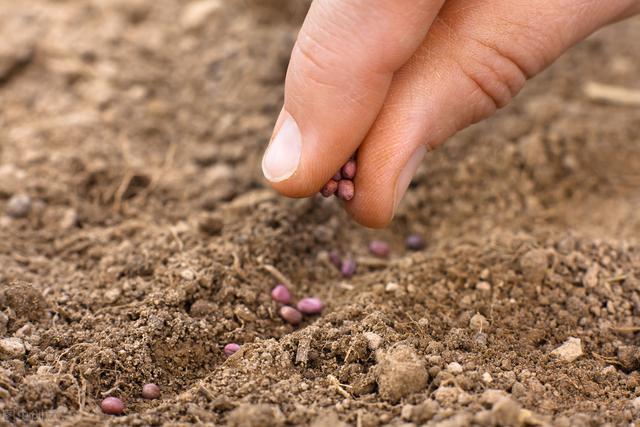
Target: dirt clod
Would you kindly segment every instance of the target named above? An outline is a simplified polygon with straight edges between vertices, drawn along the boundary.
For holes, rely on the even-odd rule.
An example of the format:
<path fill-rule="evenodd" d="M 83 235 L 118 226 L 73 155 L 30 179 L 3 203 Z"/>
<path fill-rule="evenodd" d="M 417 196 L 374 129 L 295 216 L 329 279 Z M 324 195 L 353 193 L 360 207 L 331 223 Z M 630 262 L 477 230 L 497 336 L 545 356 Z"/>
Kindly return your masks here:
<path fill-rule="evenodd" d="M 570 337 L 562 345 L 551 352 L 551 355 L 555 356 L 567 362 L 572 362 L 574 361 L 583 355 L 582 344 L 580 339 L 572 337 Z"/>
<path fill-rule="evenodd" d="M 418 356 L 413 348 L 407 345 L 402 344 L 388 350 L 388 351 L 379 355 L 379 359 L 377 367 L 377 380 L 379 393 L 382 398 L 393 402 L 397 401 L 408 395 L 422 390 L 426 387 L 428 380 L 428 373 L 425 367 L 424 361 Z"/>
<path fill-rule="evenodd" d="M 241 405 L 230 413 L 227 420 L 227 424 L 231 427 L 278 427 L 284 425 L 284 417 L 281 411 L 277 406 L 265 404 L 244 404 Z"/>

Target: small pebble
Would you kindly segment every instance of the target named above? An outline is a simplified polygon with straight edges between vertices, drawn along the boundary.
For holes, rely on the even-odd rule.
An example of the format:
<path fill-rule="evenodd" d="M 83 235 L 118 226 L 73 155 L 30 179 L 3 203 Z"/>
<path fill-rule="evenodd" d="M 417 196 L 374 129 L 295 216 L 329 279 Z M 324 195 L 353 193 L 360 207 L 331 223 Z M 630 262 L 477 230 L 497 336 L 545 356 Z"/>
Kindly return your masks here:
<path fill-rule="evenodd" d="M 338 251 L 336 250 L 331 250 L 329 254 L 329 259 L 330 261 L 337 269 L 341 269 L 342 263 L 342 259 Z"/>
<path fill-rule="evenodd" d="M 348 180 L 342 180 L 338 183 L 337 196 L 341 199 L 347 201 L 352 200 L 355 194 L 355 190 L 353 182 Z"/>
<path fill-rule="evenodd" d="M 110 415 L 121 415 L 124 411 L 125 407 L 123 402 L 121 399 L 114 397 L 108 397 L 101 401 L 100 407 L 103 413 Z"/>
<path fill-rule="evenodd" d="M 407 237 L 405 242 L 407 249 L 414 251 L 416 251 L 424 249 L 426 245 L 424 240 L 423 237 L 417 234 L 412 234 L 408 236 Z"/>
<path fill-rule="evenodd" d="M 323 187 L 321 191 L 322 196 L 326 198 L 330 197 L 335 194 L 338 189 L 339 185 L 337 180 L 332 179 L 327 182 Z"/>
<path fill-rule="evenodd" d="M 7 204 L 6 211 L 7 215 L 13 218 L 24 218 L 28 216 L 31 210 L 32 206 L 32 200 L 28 195 L 24 194 L 16 194 L 10 198 Z"/>
<path fill-rule="evenodd" d="M 355 274 L 357 267 L 356 261 L 353 259 L 349 258 L 344 260 L 343 260 L 341 264 L 341 271 L 342 275 L 346 278 L 350 278 Z"/>
<path fill-rule="evenodd" d="M 297 308 L 301 313 L 306 314 L 319 314 L 323 311 L 324 307 L 324 303 L 320 299 L 316 298 L 302 298 L 297 304 Z"/>
<path fill-rule="evenodd" d="M 302 322 L 302 313 L 296 309 L 292 307 L 288 306 L 282 306 L 279 312 L 280 316 L 288 323 L 295 326 Z"/>
<path fill-rule="evenodd" d="M 374 240 L 369 243 L 369 251 L 375 256 L 381 258 L 387 258 L 390 253 L 390 249 L 389 244 L 385 242 L 380 240 Z"/>
<path fill-rule="evenodd" d="M 350 160 L 342 167 L 341 172 L 341 174 L 343 179 L 353 180 L 353 178 L 355 178 L 357 168 L 355 160 Z"/>
<path fill-rule="evenodd" d="M 142 389 L 142 393 L 141 394 L 143 398 L 148 399 L 155 399 L 159 398 L 160 394 L 160 389 L 158 385 L 151 383 L 147 384 L 145 384 Z"/>
<path fill-rule="evenodd" d="M 223 350 L 226 356 L 229 357 L 236 353 L 236 352 L 240 350 L 240 345 L 236 343 L 230 343 L 226 344 Z"/>
<path fill-rule="evenodd" d="M 272 299 L 277 302 L 284 304 L 289 304 L 292 298 L 290 292 L 287 287 L 283 284 L 279 284 L 275 287 L 274 287 L 271 293 Z"/>

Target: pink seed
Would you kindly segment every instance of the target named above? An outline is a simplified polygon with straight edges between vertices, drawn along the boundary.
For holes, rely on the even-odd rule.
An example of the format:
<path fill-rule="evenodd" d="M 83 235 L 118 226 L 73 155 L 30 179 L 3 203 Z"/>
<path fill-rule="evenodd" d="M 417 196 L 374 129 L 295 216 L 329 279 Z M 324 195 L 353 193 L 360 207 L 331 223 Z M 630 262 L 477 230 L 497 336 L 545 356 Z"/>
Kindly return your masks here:
<path fill-rule="evenodd" d="M 377 257 L 383 258 L 387 258 L 390 253 L 390 249 L 389 245 L 385 242 L 380 240 L 374 240 L 369 243 L 369 251 Z"/>
<path fill-rule="evenodd" d="M 283 284 L 279 284 L 275 287 L 274 287 L 271 293 L 272 299 L 277 302 L 284 304 L 289 304 L 292 298 L 290 292 L 287 287 Z"/>
<path fill-rule="evenodd" d="M 297 304 L 297 309 L 304 314 L 319 314 L 323 311 L 324 307 L 323 303 L 320 299 L 316 298 L 302 298 Z"/>
<path fill-rule="evenodd" d="M 288 306 L 282 306 L 279 312 L 280 316 L 288 323 L 292 325 L 298 325 L 302 320 L 302 313 L 296 309 L 292 307 Z"/>
<path fill-rule="evenodd" d="M 345 179 L 352 180 L 355 178 L 357 169 L 356 162 L 355 160 L 350 160 L 342 167 L 341 171 L 342 177 Z"/>
<path fill-rule="evenodd" d="M 148 399 L 157 399 L 160 395 L 160 389 L 158 385 L 151 383 L 147 384 L 145 384 L 142 389 L 142 393 L 141 394 L 143 398 Z"/>
<path fill-rule="evenodd" d="M 329 259 L 332 264 L 338 269 L 340 269 L 342 265 L 342 259 L 338 251 L 336 250 L 332 250 L 329 254 Z"/>
<path fill-rule="evenodd" d="M 325 184 L 321 190 L 321 194 L 326 198 L 330 197 L 335 194 L 339 186 L 338 182 L 332 179 L 333 180 L 330 180 Z"/>
<path fill-rule="evenodd" d="M 354 185 L 352 181 L 343 179 L 339 182 L 337 192 L 337 196 L 341 199 L 347 201 L 351 200 L 354 197 L 355 191 Z"/>
<path fill-rule="evenodd" d="M 342 178 L 341 172 L 339 171 L 333 176 L 332 180 L 336 181 L 337 182 L 341 180 Z"/>
<path fill-rule="evenodd" d="M 342 261 L 341 270 L 343 277 L 348 278 L 352 277 L 355 274 L 357 267 L 355 260 L 349 258 Z"/>
<path fill-rule="evenodd" d="M 240 350 L 240 345 L 236 343 L 229 343 L 227 344 L 226 344 L 223 350 L 223 351 L 227 357 L 229 357 L 236 353 L 236 352 Z"/>
<path fill-rule="evenodd" d="M 122 400 L 118 398 L 114 397 L 108 397 L 101 401 L 100 407 L 103 413 L 110 415 L 120 415 L 124 412 L 125 406 Z"/>
<path fill-rule="evenodd" d="M 423 237 L 417 234 L 412 234 L 407 237 L 405 242 L 407 249 L 411 250 L 416 251 L 424 249 L 426 245 L 424 240 Z"/>

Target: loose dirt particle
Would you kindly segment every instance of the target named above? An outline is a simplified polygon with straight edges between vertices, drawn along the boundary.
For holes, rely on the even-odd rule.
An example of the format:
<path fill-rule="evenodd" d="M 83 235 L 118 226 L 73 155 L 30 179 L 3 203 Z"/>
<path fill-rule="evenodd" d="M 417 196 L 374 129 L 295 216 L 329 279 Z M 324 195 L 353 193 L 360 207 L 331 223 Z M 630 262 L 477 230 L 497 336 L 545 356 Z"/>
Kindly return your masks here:
<path fill-rule="evenodd" d="M 114 397 L 108 397 L 103 399 L 100 405 L 101 409 L 105 414 L 112 415 L 120 415 L 124 413 L 125 406 L 122 400 L 118 398 Z"/>
<path fill-rule="evenodd" d="M 520 267 L 525 278 L 527 280 L 537 284 L 541 282 L 545 278 L 548 265 L 548 259 L 546 251 L 541 249 L 533 249 L 523 255 L 520 260 Z"/>
<path fill-rule="evenodd" d="M 159 386 L 155 384 L 151 383 L 147 384 L 145 384 L 142 389 L 142 393 L 141 394 L 143 398 L 148 399 L 156 399 L 160 397 L 161 392 Z"/>
<path fill-rule="evenodd" d="M 457 362 L 452 362 L 447 365 L 447 371 L 455 375 L 460 374 L 462 373 L 464 369 L 463 368 L 461 364 Z"/>
<path fill-rule="evenodd" d="M 319 314 L 323 311 L 324 307 L 324 303 L 320 299 L 307 297 L 300 300 L 297 304 L 297 308 L 301 313 L 313 315 L 314 314 Z"/>
<path fill-rule="evenodd" d="M 275 287 L 274 287 L 271 293 L 272 299 L 277 302 L 284 304 L 289 304 L 292 299 L 291 293 L 287 287 L 283 284 L 279 284 Z"/>
<path fill-rule="evenodd" d="M 288 323 L 295 326 L 301 323 L 303 317 L 301 312 L 296 309 L 292 307 L 286 306 L 282 306 L 279 311 L 280 316 Z"/>
<path fill-rule="evenodd" d="M 20 218 L 24 218 L 28 216 L 31 210 L 32 206 L 32 200 L 28 195 L 24 194 L 18 194 L 11 197 L 8 202 L 6 208 L 6 214 L 11 217 L 16 219 Z"/>
<path fill-rule="evenodd" d="M 388 258 L 390 252 L 390 248 L 389 244 L 383 241 L 379 240 L 374 240 L 370 242 L 368 247 L 371 254 L 380 258 Z"/>
<path fill-rule="evenodd" d="M 377 375 L 378 390 L 380 395 L 383 399 L 395 402 L 410 394 L 418 392 L 422 390 L 426 387 L 428 379 L 428 374 L 423 359 L 417 354 L 413 348 L 407 345 L 401 344 L 380 355 L 380 359 L 376 367 Z"/>
<path fill-rule="evenodd" d="M 236 353 L 236 352 L 240 350 L 240 345 L 236 343 L 229 343 L 224 346 L 224 347 L 223 351 L 226 356 L 229 357 Z"/>
<path fill-rule="evenodd" d="M 583 353 L 581 342 L 579 338 L 569 337 L 565 343 L 551 352 L 551 355 L 555 356 L 563 360 L 568 362 L 572 362 L 579 358 Z"/>

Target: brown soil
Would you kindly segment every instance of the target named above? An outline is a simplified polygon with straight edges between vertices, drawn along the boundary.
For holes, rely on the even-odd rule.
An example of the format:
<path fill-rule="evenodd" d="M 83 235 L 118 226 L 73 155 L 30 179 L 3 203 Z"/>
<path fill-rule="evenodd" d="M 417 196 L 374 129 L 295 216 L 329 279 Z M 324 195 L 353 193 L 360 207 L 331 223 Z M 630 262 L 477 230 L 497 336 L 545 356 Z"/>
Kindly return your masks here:
<path fill-rule="evenodd" d="M 5 213 L 11 196 L 26 192 L 33 200 L 28 218 L 0 218 L 0 336 L 6 337 L 0 360 L 0 424 L 85 425 L 147 425 L 201 423 L 246 426 L 312 425 L 321 426 L 437 425 L 441 426 L 550 424 L 559 426 L 630 425 L 640 416 L 640 336 L 640 144 L 640 108 L 592 101 L 581 88 L 589 81 L 638 88 L 640 20 L 632 20 L 594 35 L 533 82 L 513 105 L 490 120 L 459 135 L 427 160 L 391 229 L 374 233 L 351 223 L 335 200 L 285 200 L 264 186 L 258 162 L 282 100 L 282 82 L 291 45 L 305 10 L 301 2 L 268 0 L 229 1 L 221 10 L 197 10 L 178 0 L 23 0 L 0 2 L 0 210 Z M 281 321 L 268 293 L 275 284 L 274 270 L 289 278 L 297 295 L 316 295 L 327 301 L 326 313 L 294 329 Z M 327 251 L 336 248 L 360 259 L 356 277 L 345 281 L 327 260 Z M 390 261 L 372 261 L 367 254 L 367 242 L 374 237 L 388 240 L 394 249 Z M 126 417 L 103 416 L 97 405 L 105 395 L 119 396 L 126 402 Z M 571 337 L 580 338 L 583 354 L 572 362 L 551 353 Z M 408 253 L 402 239 L 410 232 L 423 233 L 429 244 L 423 252 Z M 141 399 L 141 386 L 150 381 L 162 386 L 161 400 Z M 226 360 L 221 349 L 231 340 L 243 344 L 241 352 Z"/>

